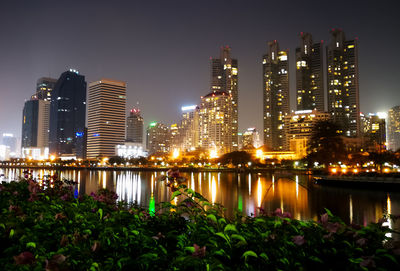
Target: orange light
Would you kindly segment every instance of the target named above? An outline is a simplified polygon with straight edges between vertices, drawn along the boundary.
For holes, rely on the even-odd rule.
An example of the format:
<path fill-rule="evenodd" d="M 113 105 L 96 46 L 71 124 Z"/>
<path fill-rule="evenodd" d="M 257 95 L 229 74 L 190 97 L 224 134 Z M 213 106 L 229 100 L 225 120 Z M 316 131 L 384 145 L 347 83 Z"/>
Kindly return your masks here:
<path fill-rule="evenodd" d="M 337 173 L 337 169 L 335 168 L 331 168 L 331 172 L 333 173 Z"/>
<path fill-rule="evenodd" d="M 347 169 L 346 168 L 342 168 L 342 171 L 341 169 L 342 173 L 346 173 L 347 171 Z"/>
<path fill-rule="evenodd" d="M 384 168 L 383 172 L 385 173 L 389 173 L 390 171 L 390 169 L 388 168 Z"/>
<path fill-rule="evenodd" d="M 354 173 L 358 173 L 358 169 L 354 169 L 353 171 Z"/>

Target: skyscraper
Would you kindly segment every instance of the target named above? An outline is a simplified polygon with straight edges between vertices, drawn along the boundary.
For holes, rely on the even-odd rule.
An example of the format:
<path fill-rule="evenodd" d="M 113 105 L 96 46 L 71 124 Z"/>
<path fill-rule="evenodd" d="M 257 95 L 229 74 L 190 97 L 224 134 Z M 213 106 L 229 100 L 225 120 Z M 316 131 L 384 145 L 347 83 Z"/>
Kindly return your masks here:
<path fill-rule="evenodd" d="M 126 93 L 126 83 L 124 82 L 106 79 L 101 79 L 100 81 L 96 81 L 89 84 L 88 103 L 88 129 L 87 152 L 87 157 L 90 158 L 115 156 L 115 146 L 123 143 L 125 139 Z"/>
<path fill-rule="evenodd" d="M 196 105 L 192 105 L 190 106 L 185 106 L 181 108 L 182 110 L 181 132 L 182 136 L 182 149 L 186 151 L 195 150 L 199 145 L 199 130 L 200 132 L 199 123 L 199 107 Z"/>
<path fill-rule="evenodd" d="M 264 145 L 271 150 L 283 150 L 285 145 L 284 128 L 284 117 L 290 113 L 289 104 L 289 90 L 288 59 L 289 53 L 288 51 L 280 50 L 277 40 L 268 42 L 268 53 L 263 58 L 263 103 L 264 139 Z"/>
<path fill-rule="evenodd" d="M 33 147 L 38 148 L 47 148 L 49 140 L 49 118 L 50 102 L 43 100 L 29 100 L 25 102 L 23 110 L 22 135 L 21 144 L 23 148 L 29 148 Z"/>
<path fill-rule="evenodd" d="M 13 134 L 7 133 L 3 133 L 2 138 L 2 144 L 9 147 L 10 149 L 10 153 L 13 153 L 15 155 L 17 151 L 17 139 Z"/>
<path fill-rule="evenodd" d="M 85 158 L 85 133 L 86 103 L 86 85 L 85 76 L 79 75 L 79 71 L 71 70 L 64 72 L 57 81 L 51 95 L 50 116 L 50 130 L 49 141 L 50 153 L 54 154 L 58 156 L 65 155 L 70 155 L 75 156 L 78 158 Z"/>
<path fill-rule="evenodd" d="M 323 68 L 323 42 L 317 43 L 313 43 L 311 34 L 301 32 L 300 37 L 300 47 L 296 48 L 296 74 L 297 110 L 317 110 L 323 113 L 324 109 L 324 91 Z"/>
<path fill-rule="evenodd" d="M 400 147 L 400 106 L 395 106 L 390 109 L 388 113 L 387 137 L 388 145 L 388 149 L 393 151 L 397 151 Z"/>
<path fill-rule="evenodd" d="M 225 92 L 232 96 L 232 115 L 231 119 L 232 147 L 232 151 L 238 150 L 238 82 L 238 62 L 236 59 L 232 59 L 230 55 L 231 48 L 227 46 L 221 48 L 220 58 L 215 58 L 211 59 L 211 90 L 217 92 Z"/>
<path fill-rule="evenodd" d="M 50 78 L 46 77 L 42 77 L 37 80 L 36 91 L 36 92 L 33 96 L 32 94 L 32 99 L 37 99 L 42 100 L 51 101 L 51 93 L 54 88 L 57 81 L 57 79 Z"/>
<path fill-rule="evenodd" d="M 130 114 L 127 118 L 126 124 L 127 128 L 126 135 L 126 141 L 128 142 L 139 143 L 143 144 L 143 119 L 138 108 L 134 108 L 130 110 Z"/>
<path fill-rule="evenodd" d="M 332 115 L 334 121 L 341 126 L 344 135 L 350 137 L 356 137 L 360 135 L 360 125 L 359 116 L 360 112 L 359 103 L 358 48 L 358 44 L 357 39 L 351 40 L 346 40 L 344 32 L 339 29 L 332 29 L 331 34 L 332 35 L 330 44 L 326 47 L 327 61 L 327 75 L 328 97 L 328 110 Z"/>
<path fill-rule="evenodd" d="M 232 136 L 232 120 L 233 116 L 232 111 L 232 96 L 225 92 L 221 91 L 214 91 L 201 98 L 201 105 L 199 111 L 199 125 L 200 129 L 199 138 L 199 143 L 201 147 L 207 150 L 215 150 L 219 155 L 233 151 Z"/>

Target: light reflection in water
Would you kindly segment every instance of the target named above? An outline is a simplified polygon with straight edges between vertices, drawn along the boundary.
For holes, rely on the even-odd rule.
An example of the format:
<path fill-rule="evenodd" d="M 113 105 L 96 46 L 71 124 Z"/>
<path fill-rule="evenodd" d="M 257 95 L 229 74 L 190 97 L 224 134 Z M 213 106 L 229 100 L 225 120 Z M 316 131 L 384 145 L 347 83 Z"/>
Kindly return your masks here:
<path fill-rule="evenodd" d="M 349 219 L 350 223 L 353 223 L 353 207 L 352 196 L 350 193 L 349 198 Z"/>
<path fill-rule="evenodd" d="M 214 204 L 216 200 L 217 190 L 215 178 L 213 175 L 212 180 L 212 204 Z"/>
<path fill-rule="evenodd" d="M 258 186 L 257 191 L 258 189 L 257 193 L 258 199 L 258 205 L 256 206 L 261 207 L 262 193 L 262 184 L 260 178 L 258 178 Z"/>

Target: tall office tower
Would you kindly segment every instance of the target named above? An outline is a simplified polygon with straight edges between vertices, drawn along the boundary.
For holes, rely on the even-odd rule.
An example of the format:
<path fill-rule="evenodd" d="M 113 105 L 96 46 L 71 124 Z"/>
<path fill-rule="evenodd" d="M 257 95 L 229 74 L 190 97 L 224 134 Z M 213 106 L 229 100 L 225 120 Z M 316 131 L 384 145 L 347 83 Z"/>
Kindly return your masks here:
<path fill-rule="evenodd" d="M 268 42 L 268 53 L 263 58 L 263 101 L 264 105 L 263 109 L 264 133 L 264 144 L 268 149 L 275 150 L 284 150 L 285 137 L 284 136 L 284 117 L 290 113 L 289 104 L 289 81 L 288 68 L 289 62 L 288 60 L 289 52 L 280 50 L 277 40 Z"/>
<path fill-rule="evenodd" d="M 161 123 L 153 122 L 148 125 L 147 131 L 146 146 L 149 154 L 160 153 L 165 153 L 169 152 L 170 148 L 169 147 L 170 133 L 168 127 Z"/>
<path fill-rule="evenodd" d="M 395 106 L 390 109 L 388 113 L 388 120 L 387 133 L 388 149 L 394 151 L 396 151 L 400 149 L 400 106 Z"/>
<path fill-rule="evenodd" d="M 232 111 L 232 96 L 225 92 L 221 91 L 214 91 L 201 98 L 201 105 L 199 111 L 199 120 L 200 134 L 199 143 L 203 149 L 216 151 L 219 155 L 233 151 L 232 137 L 232 120 L 233 116 Z"/>
<path fill-rule="evenodd" d="M 25 102 L 23 110 L 22 137 L 21 142 L 22 148 L 47 148 L 49 141 L 49 119 L 50 101 L 40 100 L 29 100 Z"/>
<path fill-rule="evenodd" d="M 255 127 L 251 127 L 253 128 L 247 128 L 242 134 L 242 148 L 257 148 L 261 146 L 260 141 L 259 134 Z"/>
<path fill-rule="evenodd" d="M 130 110 L 130 114 L 127 118 L 126 125 L 127 129 L 126 134 L 126 140 L 127 142 L 138 143 L 143 144 L 143 119 L 140 113 L 140 109 L 136 108 L 134 108 Z"/>
<path fill-rule="evenodd" d="M 68 155 L 76 156 L 78 158 L 86 158 L 85 147 L 85 141 L 86 97 L 86 84 L 85 77 L 79 74 L 79 72 L 72 69 L 61 74 L 51 94 L 50 115 L 50 128 L 49 143 L 50 153 L 51 153 L 57 156 Z"/>
<path fill-rule="evenodd" d="M 324 91 L 323 68 L 323 42 L 317 43 L 313 43 L 311 34 L 301 32 L 300 37 L 300 47 L 296 48 L 296 72 L 297 110 L 317 110 L 320 112 L 324 112 Z"/>
<path fill-rule="evenodd" d="M 364 148 L 369 151 L 381 151 L 385 149 L 386 143 L 386 113 L 384 117 L 381 112 L 376 113 L 369 113 L 367 116 L 360 112 L 360 136 L 362 137 L 363 141 Z"/>
<path fill-rule="evenodd" d="M 225 92 L 232 96 L 232 116 L 231 120 L 232 122 L 231 126 L 232 140 L 232 148 L 229 148 L 233 151 L 238 150 L 238 62 L 236 59 L 232 59 L 230 55 L 231 48 L 227 46 L 221 48 L 220 58 L 215 58 L 211 59 L 211 90 L 215 92 Z"/>
<path fill-rule="evenodd" d="M 327 61 L 327 75 L 328 97 L 328 110 L 332 115 L 334 121 L 341 126 L 344 135 L 350 137 L 356 137 L 360 135 L 360 124 L 359 113 L 360 115 L 359 103 L 358 48 L 358 44 L 357 39 L 351 40 L 346 40 L 344 32 L 339 29 L 333 29 L 331 32 L 332 38 L 331 43 L 326 47 Z"/>
<path fill-rule="evenodd" d="M 42 77 L 37 80 L 36 91 L 36 92 L 33 96 L 32 94 L 32 99 L 37 99 L 42 100 L 51 101 L 51 93 L 54 88 L 57 81 L 57 79 L 50 78 L 46 77 Z"/>
<path fill-rule="evenodd" d="M 87 157 L 90 158 L 115 156 L 115 146 L 123 143 L 125 139 L 126 102 L 126 83 L 124 82 L 106 79 L 101 79 L 100 81 L 96 81 L 89 84 L 88 99 L 88 122 Z"/>
<path fill-rule="evenodd" d="M 192 105 L 190 106 L 185 106 L 181 108 L 183 113 L 182 114 L 181 128 L 182 140 L 182 149 L 186 151 L 192 151 L 199 147 L 199 107 L 196 105 Z"/>

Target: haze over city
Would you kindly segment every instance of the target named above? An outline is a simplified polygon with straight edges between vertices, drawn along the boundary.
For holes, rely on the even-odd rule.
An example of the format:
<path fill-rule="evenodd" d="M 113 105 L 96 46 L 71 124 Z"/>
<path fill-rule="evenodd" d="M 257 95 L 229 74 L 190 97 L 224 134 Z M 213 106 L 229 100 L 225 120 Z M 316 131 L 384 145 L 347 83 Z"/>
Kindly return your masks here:
<path fill-rule="evenodd" d="M 104 77 L 127 82 L 127 109 L 139 103 L 146 126 L 152 121 L 160 121 L 169 124 L 179 121 L 181 106 L 199 103 L 200 97 L 210 92 L 210 57 L 219 57 L 220 46 L 228 45 L 232 48 L 231 55 L 239 62 L 239 132 L 252 125 L 262 132 L 262 57 L 267 51 L 267 41 L 278 40 L 281 49 L 290 49 L 290 81 L 291 109 L 295 111 L 295 71 L 294 50 L 299 44 L 299 32 L 310 32 L 314 39 L 329 42 L 331 28 L 342 28 L 349 40 L 358 37 L 359 46 L 360 108 L 362 112 L 384 111 L 400 103 L 397 80 L 400 70 L 398 65 L 400 58 L 396 51 L 399 41 L 395 9 L 385 1 L 377 3 L 338 1 L 332 8 L 317 1 L 298 2 L 246 1 L 74 1 L 55 3 L 51 1 L 3 1 L 0 5 L 0 32 L 2 39 L 0 46 L 0 133 L 11 132 L 20 137 L 21 131 L 22 109 L 25 101 L 34 93 L 37 79 L 46 76 L 58 78 L 61 73 L 71 68 L 78 69 L 88 83 Z"/>

